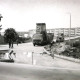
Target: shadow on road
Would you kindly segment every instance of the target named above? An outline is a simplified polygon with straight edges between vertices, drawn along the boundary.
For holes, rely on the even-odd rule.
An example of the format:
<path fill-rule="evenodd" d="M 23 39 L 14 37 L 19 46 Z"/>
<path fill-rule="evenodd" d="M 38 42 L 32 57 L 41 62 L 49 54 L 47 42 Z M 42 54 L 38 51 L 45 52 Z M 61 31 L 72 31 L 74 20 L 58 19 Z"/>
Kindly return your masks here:
<path fill-rule="evenodd" d="M 11 60 L 7 59 L 5 60 L 0 60 L 0 62 L 5 62 L 10 63 L 14 63 L 14 60 L 12 58 Z"/>

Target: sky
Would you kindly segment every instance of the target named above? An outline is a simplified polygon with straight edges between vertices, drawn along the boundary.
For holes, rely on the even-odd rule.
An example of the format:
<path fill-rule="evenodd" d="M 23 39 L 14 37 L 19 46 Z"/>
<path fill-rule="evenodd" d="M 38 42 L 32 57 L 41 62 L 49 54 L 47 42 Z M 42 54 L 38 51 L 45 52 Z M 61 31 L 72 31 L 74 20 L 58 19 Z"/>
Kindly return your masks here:
<path fill-rule="evenodd" d="M 36 23 L 46 23 L 46 27 L 47 29 L 62 28 L 69 28 L 70 26 L 70 13 L 71 15 L 71 25 L 72 29 L 74 27 L 80 27 L 80 0 L 0 0 L 0 15 L 1 13 L 3 17 L 0 23 L 1 25 L 2 23 L 2 29 L 3 27 L 2 31 L 6 31 L 4 30 L 8 28 L 13 28 L 17 31 L 27 31 L 32 29 L 36 29 Z"/>

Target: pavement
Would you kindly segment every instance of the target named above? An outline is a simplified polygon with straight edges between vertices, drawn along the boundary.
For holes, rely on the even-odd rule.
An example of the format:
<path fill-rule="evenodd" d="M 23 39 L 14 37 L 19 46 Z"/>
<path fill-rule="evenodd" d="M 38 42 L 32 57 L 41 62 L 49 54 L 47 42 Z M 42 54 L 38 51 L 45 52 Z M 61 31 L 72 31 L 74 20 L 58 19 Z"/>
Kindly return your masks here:
<path fill-rule="evenodd" d="M 54 68 L 48 67 L 36 66 L 24 64 L 10 63 L 2 63 L 4 62 L 0 63 L 0 80 L 80 80 L 80 70 L 78 70 L 72 69 L 74 70 L 60 68 L 52 67 Z"/>
<path fill-rule="evenodd" d="M 31 44 L 33 43 L 22 43 L 24 44 L 19 44 L 18 47 L 15 43 L 14 46 L 14 48 L 13 49 L 16 54 L 16 57 L 13 57 L 15 61 L 15 63 L 4 62 L 0 62 L 0 80 L 80 80 L 80 64 L 73 62 L 61 59 L 54 57 L 54 59 L 50 56 L 46 54 L 42 54 L 43 50 L 43 47 L 41 46 L 35 46 L 35 47 Z M 34 62 L 36 63 L 32 65 L 32 55 L 31 55 L 32 53 L 30 52 L 34 52 L 33 55 L 33 62 Z M 2 45 L 3 47 L 7 47 L 5 48 L 4 49 L 8 48 L 8 45 Z"/>
<path fill-rule="evenodd" d="M 47 54 L 42 54 L 42 53 L 44 50 L 45 49 L 41 46 L 36 46 L 34 47 L 32 43 L 22 43 L 24 44 L 19 44 L 18 47 L 15 43 L 14 46 L 14 48 L 13 49 L 16 54 L 16 58 L 14 55 L 12 56 L 15 62 L 15 63 L 19 63 L 22 64 L 20 63 L 25 64 L 38 66 L 49 67 L 63 68 L 68 69 L 80 69 L 80 64 L 78 63 L 73 62 L 66 60 L 54 57 L 54 59 L 50 56 Z M 8 45 L 4 45 L 7 47 L 8 49 Z"/>

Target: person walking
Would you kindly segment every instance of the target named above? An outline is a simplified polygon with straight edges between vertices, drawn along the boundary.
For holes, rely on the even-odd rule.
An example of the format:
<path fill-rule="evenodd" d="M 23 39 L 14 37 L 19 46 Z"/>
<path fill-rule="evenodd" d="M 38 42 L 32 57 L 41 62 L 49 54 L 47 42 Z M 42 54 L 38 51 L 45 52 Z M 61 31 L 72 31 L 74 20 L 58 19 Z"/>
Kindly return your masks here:
<path fill-rule="evenodd" d="M 9 38 L 9 48 L 11 48 L 11 40 Z"/>
<path fill-rule="evenodd" d="M 16 41 L 18 47 L 18 38 Z"/>
<path fill-rule="evenodd" d="M 11 40 L 11 48 L 13 48 L 13 40 Z"/>

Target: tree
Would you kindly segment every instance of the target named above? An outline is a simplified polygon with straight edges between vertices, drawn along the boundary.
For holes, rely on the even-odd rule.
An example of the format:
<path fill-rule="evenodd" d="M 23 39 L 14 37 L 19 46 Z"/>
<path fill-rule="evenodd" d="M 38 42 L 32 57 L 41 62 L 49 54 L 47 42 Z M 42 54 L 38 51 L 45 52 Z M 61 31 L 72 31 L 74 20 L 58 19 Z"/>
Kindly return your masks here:
<path fill-rule="evenodd" d="M 3 19 L 3 17 L 0 13 L 0 22 L 2 17 Z"/>
<path fill-rule="evenodd" d="M 18 36 L 18 33 L 14 30 L 16 29 L 10 28 L 9 28 L 5 30 L 4 35 L 4 39 L 8 44 L 9 42 L 9 48 L 11 48 L 12 47 L 13 49 L 13 43 L 17 40 Z"/>

